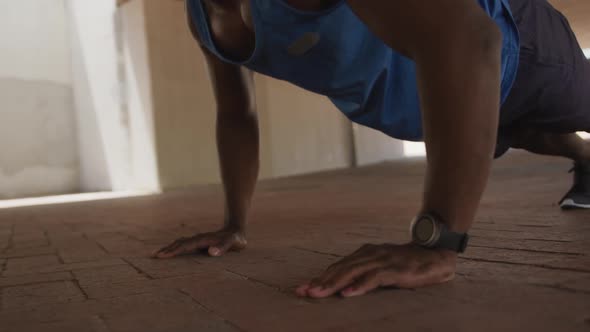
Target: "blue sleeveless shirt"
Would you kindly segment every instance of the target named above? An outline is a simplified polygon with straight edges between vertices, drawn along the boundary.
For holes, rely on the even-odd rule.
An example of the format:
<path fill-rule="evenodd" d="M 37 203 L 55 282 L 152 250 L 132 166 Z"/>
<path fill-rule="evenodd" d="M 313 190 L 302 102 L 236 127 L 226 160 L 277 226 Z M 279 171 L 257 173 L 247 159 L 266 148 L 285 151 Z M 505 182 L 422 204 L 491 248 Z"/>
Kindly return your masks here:
<path fill-rule="evenodd" d="M 390 48 L 369 30 L 365 24 L 356 16 L 344 0 L 327 10 L 310 12 L 298 10 L 290 6 L 283 0 L 250 0 L 255 36 L 255 49 L 248 59 L 238 61 L 228 58 L 217 49 L 210 33 L 207 14 L 201 0 L 187 0 L 187 9 L 204 46 L 220 59 L 229 63 L 242 65 L 252 70 L 296 85 L 302 88 L 328 97 L 342 113 L 354 122 L 373 128 L 393 137 L 405 140 L 420 141 L 423 136 L 415 63 Z M 503 34 L 502 71 L 501 95 L 503 103 L 509 93 L 517 72 L 519 48 L 519 35 L 507 0 L 473 0 L 479 2 L 481 6 L 498 25 Z"/>

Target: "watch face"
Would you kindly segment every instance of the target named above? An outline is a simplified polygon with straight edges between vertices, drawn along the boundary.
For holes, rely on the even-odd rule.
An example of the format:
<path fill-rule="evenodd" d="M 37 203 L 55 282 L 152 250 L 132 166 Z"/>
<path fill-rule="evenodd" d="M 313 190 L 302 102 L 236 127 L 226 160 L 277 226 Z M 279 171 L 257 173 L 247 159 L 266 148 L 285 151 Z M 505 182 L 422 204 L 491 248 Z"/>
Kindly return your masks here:
<path fill-rule="evenodd" d="M 422 218 L 417 221 L 415 225 L 414 232 L 415 239 L 422 243 L 429 242 L 432 238 L 435 232 L 435 227 L 434 220 L 427 218 Z"/>

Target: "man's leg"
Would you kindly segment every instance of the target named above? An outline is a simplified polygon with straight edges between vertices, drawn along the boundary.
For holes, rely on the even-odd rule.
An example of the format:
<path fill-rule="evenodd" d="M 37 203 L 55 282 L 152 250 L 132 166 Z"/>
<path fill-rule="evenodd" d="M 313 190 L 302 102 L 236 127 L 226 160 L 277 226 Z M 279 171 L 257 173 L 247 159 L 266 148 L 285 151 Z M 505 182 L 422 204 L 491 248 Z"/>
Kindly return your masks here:
<path fill-rule="evenodd" d="M 526 131 L 527 130 L 512 134 L 512 148 L 523 149 L 536 154 L 563 157 L 570 159 L 579 164 L 590 164 L 590 142 L 586 141 L 574 133 L 565 134 L 545 133 L 532 130 Z"/>
<path fill-rule="evenodd" d="M 590 142 L 586 142 L 576 135 L 575 131 L 590 131 L 590 63 L 586 59 L 566 18 L 545 0 L 509 0 L 520 34 L 521 49 L 518 73 L 511 92 L 502 108 L 496 155 L 497 158 L 510 147 L 523 149 L 538 154 L 565 157 L 574 161 L 574 185 L 560 202 L 561 208 L 590 208 Z"/>
<path fill-rule="evenodd" d="M 574 161 L 574 183 L 572 188 L 560 202 L 560 206 L 564 209 L 574 209 L 579 208 L 590 209 L 590 142 L 584 140 L 574 133 L 566 134 L 544 133 L 532 130 L 525 130 L 517 132 L 511 134 L 512 147 L 526 150 L 533 153 L 544 155 L 556 156 L 568 158 Z"/>

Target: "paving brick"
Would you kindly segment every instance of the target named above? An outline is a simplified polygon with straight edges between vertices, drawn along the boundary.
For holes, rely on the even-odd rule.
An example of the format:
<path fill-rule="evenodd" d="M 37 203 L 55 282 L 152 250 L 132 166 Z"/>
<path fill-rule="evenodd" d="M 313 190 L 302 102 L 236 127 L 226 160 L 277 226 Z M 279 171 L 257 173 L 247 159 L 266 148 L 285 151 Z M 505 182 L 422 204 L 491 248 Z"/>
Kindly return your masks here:
<path fill-rule="evenodd" d="M 49 246 L 44 247 L 22 248 L 10 249 L 0 253 L 0 258 L 24 258 L 32 256 L 40 256 L 51 255 L 56 253 L 56 249 Z"/>
<path fill-rule="evenodd" d="M 211 269 L 208 269 L 206 264 L 200 263 L 191 257 L 183 257 L 171 260 L 158 260 L 145 257 L 131 257 L 127 259 L 131 264 L 151 277 L 157 279 L 199 274 L 200 273 L 206 273 Z"/>
<path fill-rule="evenodd" d="M 283 313 L 290 312 L 301 306 L 311 305 L 303 300 L 298 298 L 292 293 L 281 293 L 276 290 L 242 278 L 236 278 L 232 280 L 225 280 L 221 282 L 214 280 L 204 280 L 200 283 L 184 287 L 182 291 L 188 294 L 199 303 L 209 310 L 225 318 L 245 330 L 260 331 L 275 331 L 280 330 L 281 322 L 275 319 Z"/>
<path fill-rule="evenodd" d="M 117 332 L 125 332 L 134 330 L 155 331 L 153 332 L 182 331 L 225 332 L 233 332 L 242 331 L 232 325 L 223 319 L 200 308 L 195 308 L 185 304 L 173 306 L 174 310 L 169 306 L 162 309 L 167 311 L 170 310 L 169 314 L 163 315 L 154 314 L 156 308 L 141 308 L 133 307 L 127 308 L 127 315 L 113 314 L 106 314 L 105 319 L 110 331 Z"/>
<path fill-rule="evenodd" d="M 465 260 L 459 260 L 459 273 L 469 280 L 478 281 L 501 281 L 511 283 L 529 284 L 551 286 L 559 284 L 568 283 L 573 279 L 581 279 L 588 278 L 590 281 L 590 273 L 567 271 L 553 269 L 526 265 L 521 265 L 498 263 L 481 262 Z M 571 285 L 571 289 L 576 289 L 577 285 Z M 578 290 L 585 291 L 583 287 Z"/>
<path fill-rule="evenodd" d="M 580 243 L 580 241 L 544 241 L 523 239 L 522 233 L 519 238 L 513 239 L 506 239 L 502 237 L 496 237 L 492 238 L 488 237 L 473 237 L 470 243 L 471 247 L 478 246 L 482 247 L 507 249 L 512 250 L 534 251 L 556 253 L 564 255 L 580 255 L 584 254 L 583 250 L 588 247 L 588 243 Z"/>
<path fill-rule="evenodd" d="M 563 255 L 559 253 L 543 252 L 529 252 L 525 251 L 491 248 L 471 247 L 464 255 L 465 258 L 517 264 L 544 266 L 556 268 L 571 269 L 578 269 L 584 271 L 590 272 L 590 264 L 588 264 L 588 257 L 582 256 L 577 256 Z"/>
<path fill-rule="evenodd" d="M 17 230 L 12 238 L 12 248 L 24 249 L 25 248 L 32 248 L 48 246 L 49 242 L 47 238 L 43 232 L 39 229 L 29 230 L 23 230 L 19 231 L 17 226 Z"/>
<path fill-rule="evenodd" d="M 57 272 L 55 273 L 41 273 L 25 275 L 21 275 L 9 277 L 0 277 L 0 288 L 3 287 L 21 285 L 34 284 L 52 282 L 56 281 L 73 280 L 72 274 L 68 272 Z"/>
<path fill-rule="evenodd" d="M 130 266 L 126 265 L 116 265 L 112 266 L 94 268 L 72 271 L 75 277 L 82 287 L 98 284 L 115 284 L 125 282 L 146 280 L 148 278 L 141 274 L 136 270 Z"/>
<path fill-rule="evenodd" d="M 82 321 L 90 318 L 94 315 L 98 315 L 106 311 L 105 305 L 95 300 L 88 300 L 83 302 L 75 301 L 70 302 L 52 303 L 46 302 L 46 303 L 33 306 L 18 306 L 0 309 L 0 322 L 5 326 L 19 326 L 23 324 L 40 324 L 52 322 Z"/>
<path fill-rule="evenodd" d="M 109 284 L 106 283 L 100 284 L 95 283 L 82 286 L 89 299 L 99 300 L 123 297 L 149 293 L 153 293 L 161 288 L 153 280 L 147 279 L 139 280 Z"/>
<path fill-rule="evenodd" d="M 203 257 L 195 258 L 204 266 L 212 266 L 237 274 L 235 275 L 246 277 L 258 282 L 276 287 L 286 291 L 291 290 L 300 284 L 309 280 L 311 276 L 322 272 L 326 267 L 335 262 L 338 258 L 332 256 L 319 254 L 290 247 L 278 246 L 274 246 L 255 247 L 238 254 L 230 254 L 222 259 L 216 258 L 207 258 Z"/>
<path fill-rule="evenodd" d="M 156 315 L 150 310 L 146 310 L 142 312 L 137 310 L 131 310 L 125 315 L 117 315 L 107 316 L 107 323 L 111 332 L 126 332 L 136 330 L 160 332 L 179 331 L 220 332 L 234 332 L 243 331 L 220 318 L 203 312 L 199 313 L 195 312 L 172 312 L 166 315 Z"/>
<path fill-rule="evenodd" d="M 38 256 L 22 258 L 12 258 L 7 260 L 6 268 L 2 275 L 3 277 L 11 276 L 35 273 L 43 272 L 46 268 L 60 265 L 60 263 L 57 256 L 53 255 L 46 255 L 42 256 Z"/>
<path fill-rule="evenodd" d="M 30 227 L 23 227 L 19 224 L 17 224 L 13 233 L 13 241 L 17 242 L 21 242 L 41 240 L 45 240 L 47 239 L 43 230 L 36 226 Z"/>
<path fill-rule="evenodd" d="M 0 239 L 4 240 L 9 238 L 11 236 L 12 232 L 12 227 L 10 226 L 4 227 L 3 228 L 1 224 L 0 227 Z"/>
<path fill-rule="evenodd" d="M 548 287 L 527 287 L 517 283 L 497 280 L 489 281 L 465 281 L 458 283 L 452 283 L 416 291 L 435 297 L 440 297 L 443 293 L 450 299 L 475 306 L 479 306 L 512 312 L 520 310 L 536 314 L 541 314 L 548 318 L 561 318 L 574 321 L 578 321 L 585 315 L 584 308 L 588 308 L 588 294 Z"/>
<path fill-rule="evenodd" d="M 85 300 L 84 295 L 76 285 L 70 281 L 62 281 L 58 282 L 30 285 L 2 288 L 2 309 L 9 309 L 23 307 L 31 307 L 51 304 L 73 302 L 81 302 Z"/>
<path fill-rule="evenodd" d="M 590 275 L 585 274 L 581 274 L 576 277 L 559 283 L 558 286 L 564 289 L 574 290 L 590 294 Z"/>
<path fill-rule="evenodd" d="M 120 255 L 138 257 L 145 257 L 149 255 L 153 249 L 153 247 L 145 244 L 140 241 L 133 239 L 126 235 L 119 233 L 114 234 L 109 234 L 95 237 L 96 242 L 101 246 L 109 253 L 115 255 Z"/>
<path fill-rule="evenodd" d="M 122 259 L 118 258 L 108 258 L 94 261 L 63 264 L 48 265 L 42 268 L 39 272 L 44 273 L 63 271 L 70 271 L 79 270 L 90 269 L 109 266 L 122 265 L 127 264 Z"/>
<path fill-rule="evenodd" d="M 86 302 L 41 306 L 28 311 L 12 311 L 7 315 L 0 311 L 0 321 L 10 325 L 22 324 L 21 317 L 30 317 L 29 323 L 70 321 L 74 320 L 88 322 L 85 330 L 100 331 L 131 331 L 135 329 L 142 331 L 237 331 L 232 326 L 219 317 L 206 311 L 188 296 L 175 290 L 162 290 L 147 294 L 143 294 Z M 75 329 L 71 331 L 81 331 Z"/>
<path fill-rule="evenodd" d="M 99 325 L 102 323 L 90 318 L 87 320 L 82 320 L 73 318 L 75 319 L 65 321 L 37 323 L 21 322 L 8 325 L 4 325 L 2 331 L 5 332 L 40 331 L 47 332 L 79 331 L 100 332 L 109 332 L 110 330 L 104 325 Z"/>
<path fill-rule="evenodd" d="M 236 278 L 236 276 L 225 271 L 221 270 L 210 270 L 204 271 L 202 270 L 195 274 L 189 275 L 184 275 L 180 277 L 171 277 L 155 279 L 149 279 L 129 281 L 107 284 L 92 284 L 84 286 L 84 290 L 90 299 L 108 299 L 141 294 L 156 293 L 160 290 L 179 290 L 185 287 L 190 287 L 196 284 L 202 284 L 204 280 L 213 280 L 217 281 L 232 280 Z"/>
<path fill-rule="evenodd" d="M 568 164 L 558 160 L 513 155 L 498 162 L 473 231 L 472 245 L 459 264 L 458 276 L 454 282 L 418 290 L 382 290 L 354 299 L 333 298 L 322 300 L 299 299 L 292 293 L 295 286 L 315 276 L 340 257 L 355 250 L 363 243 L 406 242 L 408 223 L 420 206 L 424 164 L 419 161 L 389 163 L 369 167 L 264 182 L 259 186 L 251 217 L 248 237 L 250 245 L 246 251 L 217 258 L 190 256 L 172 260 L 152 260 L 147 257 L 152 250 L 181 236 L 215 229 L 223 217 L 222 192 L 219 187 L 195 188 L 147 197 L 46 207 L 0 210 L 0 246 L 7 244 L 12 231 L 21 246 L 1 252 L 8 274 L 0 277 L 0 330 L 32 331 L 254 331 L 258 332 L 381 331 L 585 331 L 590 325 L 588 310 L 590 251 L 590 225 L 586 211 L 564 213 L 552 204 L 569 188 Z M 61 263 L 53 250 L 66 262 Z"/>
<path fill-rule="evenodd" d="M 46 247 L 50 245 L 47 239 L 36 239 L 32 240 L 16 240 L 12 242 L 11 248 L 18 249 L 37 248 L 42 247 Z"/>
<path fill-rule="evenodd" d="M 94 261 L 106 258 L 108 257 L 108 254 L 102 249 L 95 244 L 88 241 L 84 241 L 76 244 L 71 244 L 66 247 L 62 247 L 58 249 L 59 254 L 62 259 L 65 263 L 69 263 L 90 261 Z"/>

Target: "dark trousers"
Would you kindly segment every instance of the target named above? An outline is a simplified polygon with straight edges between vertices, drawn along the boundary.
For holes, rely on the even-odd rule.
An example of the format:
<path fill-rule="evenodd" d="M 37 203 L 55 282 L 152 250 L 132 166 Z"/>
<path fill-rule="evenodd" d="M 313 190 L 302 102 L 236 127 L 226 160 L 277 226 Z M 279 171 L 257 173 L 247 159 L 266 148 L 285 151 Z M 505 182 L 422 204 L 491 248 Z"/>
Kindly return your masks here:
<path fill-rule="evenodd" d="M 590 131 L 590 63 L 586 58 L 566 18 L 545 0 L 509 0 L 519 30 L 521 41 L 519 67 L 515 83 L 506 101 L 501 108 L 499 133 L 496 157 L 501 156 L 511 145 L 509 133 L 520 130 L 533 130 L 554 133 L 570 133 L 580 131 Z"/>

